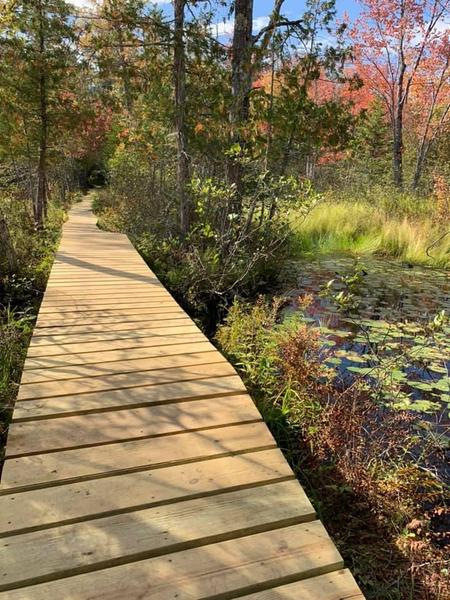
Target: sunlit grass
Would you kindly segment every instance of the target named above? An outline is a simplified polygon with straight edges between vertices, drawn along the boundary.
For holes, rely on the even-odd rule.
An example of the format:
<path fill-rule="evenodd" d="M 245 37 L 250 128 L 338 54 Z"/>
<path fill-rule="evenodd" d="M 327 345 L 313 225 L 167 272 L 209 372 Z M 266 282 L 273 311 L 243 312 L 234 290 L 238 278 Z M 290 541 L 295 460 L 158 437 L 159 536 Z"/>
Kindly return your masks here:
<path fill-rule="evenodd" d="M 450 234 L 446 235 L 442 225 L 428 216 L 421 216 L 419 220 L 412 217 L 391 215 L 382 208 L 361 202 L 338 201 L 327 201 L 316 206 L 306 218 L 294 218 L 293 223 L 298 251 L 302 253 L 327 254 L 335 252 L 347 252 L 357 254 L 372 254 L 383 255 L 413 264 L 427 265 L 446 268 L 450 266 Z"/>

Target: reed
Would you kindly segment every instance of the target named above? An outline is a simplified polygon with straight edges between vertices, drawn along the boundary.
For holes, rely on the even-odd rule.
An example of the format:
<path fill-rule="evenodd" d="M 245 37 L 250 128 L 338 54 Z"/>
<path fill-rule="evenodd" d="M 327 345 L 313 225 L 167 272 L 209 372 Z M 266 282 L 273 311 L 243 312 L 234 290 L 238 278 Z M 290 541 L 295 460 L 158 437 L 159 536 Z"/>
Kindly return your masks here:
<path fill-rule="evenodd" d="M 359 255 L 372 254 L 398 259 L 407 263 L 445 268 L 450 266 L 450 233 L 445 230 L 445 222 L 439 222 L 431 215 L 418 218 L 392 214 L 383 208 L 364 202 L 336 201 L 324 201 L 313 208 L 306 218 L 294 216 L 292 222 L 295 249 L 301 254 L 327 254 L 335 252 L 346 252 Z"/>

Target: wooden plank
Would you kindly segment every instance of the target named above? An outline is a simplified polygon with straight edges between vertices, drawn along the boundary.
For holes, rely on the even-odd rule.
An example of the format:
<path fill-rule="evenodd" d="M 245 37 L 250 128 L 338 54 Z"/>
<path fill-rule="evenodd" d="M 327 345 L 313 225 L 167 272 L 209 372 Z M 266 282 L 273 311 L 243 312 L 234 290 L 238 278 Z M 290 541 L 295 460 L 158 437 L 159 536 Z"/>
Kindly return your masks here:
<path fill-rule="evenodd" d="M 68 290 L 59 290 L 55 289 L 45 291 L 45 298 L 46 304 L 59 304 L 89 301 L 96 302 L 127 301 L 130 297 L 138 299 L 153 299 L 154 303 L 160 299 L 169 302 L 175 302 L 173 298 L 170 294 L 167 296 L 156 291 L 140 290 L 142 291 L 133 291 L 132 296 L 128 290 L 115 291 L 113 294 L 111 291 L 105 291 L 82 293 L 75 293 Z"/>
<path fill-rule="evenodd" d="M 113 411 L 27 422 L 13 422 L 9 431 L 6 456 L 15 456 L 113 442 L 170 434 L 185 430 L 191 430 L 256 420 L 262 418 L 250 398 L 245 395 L 239 395 L 172 404 L 167 404 L 148 407 Z"/>
<path fill-rule="evenodd" d="M 2 493 L 29 487 L 41 487 L 55 484 L 131 471 L 141 470 L 209 458 L 258 449 L 267 449 L 275 446 L 275 442 L 264 423 L 260 422 L 251 423 L 191 432 L 181 432 L 172 436 L 117 443 L 74 450 L 63 450 L 58 452 L 6 459 L 2 476 Z"/>
<path fill-rule="evenodd" d="M 79 328 L 92 325 L 137 322 L 141 323 L 145 322 L 151 325 L 155 323 L 159 326 L 168 321 L 182 320 L 181 323 L 187 323 L 188 319 L 183 311 L 174 309 L 172 310 L 160 310 L 156 313 L 145 309 L 140 309 L 127 311 L 113 310 L 107 313 L 102 311 L 97 315 L 88 313 L 82 313 L 78 316 L 52 315 L 43 315 L 37 321 L 35 326 L 37 330 L 44 328 L 54 330 L 62 327 L 67 328 L 75 326 Z"/>
<path fill-rule="evenodd" d="M 41 383 L 108 376 L 115 374 L 125 374 L 137 372 L 143 372 L 167 368 L 169 362 L 165 356 L 148 357 L 97 363 L 89 365 L 68 365 L 64 367 L 56 367 L 52 369 L 41 369 L 30 371 L 24 371 L 22 375 L 21 386 L 28 386 Z M 226 362 L 222 355 L 212 347 L 200 352 L 195 352 L 172 355 L 170 361 L 170 368 L 190 366 L 200 364 L 220 362 Z"/>
<path fill-rule="evenodd" d="M 100 281 L 121 280 L 133 280 L 138 277 L 140 281 L 149 282 L 157 285 L 161 285 L 156 276 L 143 269 L 139 271 L 128 267 L 126 269 L 120 268 L 104 268 L 98 269 L 91 265 L 84 269 L 81 267 L 73 267 L 70 273 L 58 273 L 57 269 L 52 269 L 49 277 L 49 281 L 60 280 L 65 281 L 70 280 L 74 277 L 81 279 L 92 280 L 96 282 Z"/>
<path fill-rule="evenodd" d="M 127 291 L 131 294 L 135 291 L 140 290 L 148 290 L 153 288 L 153 284 L 144 282 L 129 280 L 131 281 L 124 281 L 116 279 L 107 282 L 94 282 L 83 285 L 83 281 L 75 282 L 59 282 L 48 289 L 58 290 L 62 289 L 69 292 L 76 291 L 74 292 L 90 293 L 98 291 L 113 294 L 119 289 Z"/>
<path fill-rule="evenodd" d="M 54 356 L 47 356 L 35 358 L 27 358 L 24 364 L 24 370 L 52 369 L 56 367 L 65 367 L 71 365 L 87 365 L 108 362 L 141 358 L 147 358 L 159 356 L 169 356 L 179 354 L 187 354 L 193 352 L 201 352 L 207 350 L 215 350 L 214 346 L 203 338 L 202 340 L 191 343 L 172 344 L 165 346 L 140 346 L 132 348 L 118 349 L 109 349 L 101 351 L 74 353 L 70 353 Z"/>
<path fill-rule="evenodd" d="M 4 594 L 4 600 L 44 600 L 64 598 L 65 600 L 139 600 L 146 598 L 153 600 L 187 600 L 205 598 L 213 599 L 217 597 L 233 598 L 235 594 L 242 595 L 242 591 L 250 593 L 271 586 L 318 575 L 342 568 L 342 559 L 319 522 L 315 521 L 202 546 L 151 559 L 143 560 L 76 576 L 33 587 L 24 588 Z M 26 578 L 27 574 L 22 572 L 19 577 Z"/>
<path fill-rule="evenodd" d="M 88 300 L 95 302 L 101 302 L 108 300 L 116 299 L 116 301 L 133 298 L 144 298 L 154 302 L 163 301 L 174 301 L 171 295 L 165 289 L 151 291 L 147 290 L 129 290 L 125 289 L 115 290 L 101 290 L 96 292 L 92 290 L 88 292 L 81 290 L 66 290 L 54 288 L 45 292 L 46 303 L 49 304 L 59 305 L 76 302 L 81 302 Z"/>
<path fill-rule="evenodd" d="M 103 307 L 98 305 L 88 306 L 69 307 L 65 306 L 62 310 L 53 308 L 50 312 L 44 310 L 42 306 L 39 315 L 42 320 L 48 320 L 49 322 L 63 320 L 68 323 L 72 319 L 80 319 L 109 317 L 126 316 L 130 314 L 145 314 L 152 315 L 151 319 L 158 319 L 158 314 L 162 315 L 176 313 L 186 314 L 181 308 L 172 301 L 163 304 L 159 302 L 136 304 L 131 301 L 126 305 L 118 305 L 117 303 Z"/>
<path fill-rule="evenodd" d="M 142 321 L 137 314 L 131 322 L 126 319 L 123 322 L 108 324 L 106 328 L 105 324 L 91 324 L 71 325 L 59 327 L 39 327 L 34 330 L 33 339 L 43 336 L 55 336 L 59 335 L 66 336 L 77 334 L 102 333 L 106 330 L 107 332 L 131 330 L 156 330 L 174 329 L 182 327 L 191 327 L 198 331 L 197 327 L 189 317 L 185 316 L 185 318 L 174 320 L 163 319 L 158 321 L 150 319 Z"/>
<path fill-rule="evenodd" d="M 85 292 L 90 290 L 109 291 L 114 294 L 114 288 L 123 288 L 127 290 L 134 289 L 141 289 L 158 296 L 163 296 L 170 297 L 170 293 L 153 280 L 148 280 L 139 275 L 131 275 L 127 278 L 113 277 L 106 278 L 102 277 L 94 277 L 90 279 L 83 276 L 77 277 L 68 277 L 64 279 L 53 280 L 49 279 L 48 284 L 48 289 L 57 291 L 62 290 L 72 291 L 79 290 Z"/>
<path fill-rule="evenodd" d="M 39 313 L 46 316 L 55 314 L 59 316 L 63 315 L 69 318 L 78 314 L 82 314 L 87 312 L 97 314 L 104 314 L 112 311 L 134 309 L 144 307 L 154 312 L 160 312 L 162 307 L 164 311 L 179 310 L 183 310 L 171 299 L 164 300 L 149 296 L 141 298 L 103 300 L 87 300 L 62 304 L 42 302 Z"/>
<path fill-rule="evenodd" d="M 112 323 L 117 322 L 120 318 L 122 323 L 131 317 L 138 318 L 143 315 L 151 315 L 153 319 L 170 318 L 177 318 L 178 315 L 183 315 L 186 319 L 186 313 L 179 307 L 172 303 L 166 306 L 134 308 L 130 307 L 124 310 L 116 307 L 105 310 L 97 310 L 87 311 L 83 310 L 68 313 L 60 312 L 49 314 L 40 313 L 35 327 L 51 327 L 71 325 L 75 325 L 78 323 Z"/>
<path fill-rule="evenodd" d="M 114 245 L 114 256 L 97 256 L 92 248 L 88 254 L 82 252 L 79 247 L 72 256 L 68 251 L 64 249 L 64 239 L 60 250 L 56 253 L 54 265 L 55 269 L 62 270 L 81 269 L 89 271 L 93 269 L 105 270 L 108 271 L 112 268 L 143 268 L 148 274 L 152 272 L 140 255 L 136 253 L 134 247 L 121 249 L 117 241 Z"/>
<path fill-rule="evenodd" d="M 236 456 L 231 456 L 167 467 L 155 470 L 136 472 L 24 492 L 20 494 L 13 493 L 0 496 L 0 535 L 24 532 L 24 530 L 41 529 L 60 524 L 84 520 L 100 516 L 144 508 L 178 500 L 186 500 L 218 492 L 295 477 L 278 448 Z M 299 503 L 304 505 L 308 502 L 303 492 Z"/>
<path fill-rule="evenodd" d="M 83 394 L 101 391 L 113 390 L 155 385 L 176 381 L 186 381 L 204 378 L 208 375 L 220 376 L 234 374 L 236 373 L 229 363 L 218 353 L 214 353 L 213 357 L 207 356 L 198 359 L 195 365 L 189 365 L 174 368 L 170 367 L 157 370 L 153 370 L 124 374 L 120 373 L 95 377 L 80 378 L 75 380 L 67 380 L 60 382 L 46 382 L 21 386 L 18 396 L 18 401 L 43 398 L 60 397 L 66 395 Z"/>
<path fill-rule="evenodd" d="M 365 600 L 349 570 L 345 569 L 336 571 L 308 579 L 299 581 L 267 590 L 248 595 L 242 596 L 240 600 L 316 600 L 320 598 L 320 600 Z"/>
<path fill-rule="evenodd" d="M 49 281 L 54 283 L 80 280 L 94 282 L 105 279 L 109 279 L 113 278 L 126 280 L 136 278 L 142 278 L 151 283 L 151 286 L 158 287 L 164 291 L 164 288 L 154 276 L 150 276 L 148 271 L 143 267 L 138 267 L 130 265 L 121 267 L 120 271 L 115 267 L 99 267 L 93 264 L 92 267 L 82 268 L 76 268 L 61 270 L 52 269 Z"/>
<path fill-rule="evenodd" d="M 139 348 L 163 348 L 165 353 L 166 346 L 204 342 L 205 338 L 198 330 L 193 332 L 190 327 L 188 333 L 173 333 L 172 329 L 169 335 L 143 329 L 139 332 L 129 331 L 105 334 L 101 337 L 97 334 L 89 335 L 87 340 L 75 341 L 81 336 L 76 336 L 68 342 L 62 341 L 59 336 L 33 339 L 30 345 L 27 356 L 28 360 L 60 357 L 66 355 L 81 354 L 85 355 L 92 353 Z"/>
<path fill-rule="evenodd" d="M 96 270 L 95 263 L 92 268 L 88 271 L 81 269 L 75 272 L 75 276 L 81 278 L 85 276 L 92 279 L 94 283 L 110 282 L 127 285 L 130 283 L 137 283 L 148 284 L 154 286 L 161 286 L 161 284 L 155 275 L 149 271 L 144 274 L 134 271 L 132 266 L 118 266 L 116 267 L 107 265 L 100 270 Z M 72 277 L 68 275 L 58 275 L 51 273 L 49 280 L 53 277 L 59 278 Z M 93 264 L 89 255 L 84 263 L 87 266 Z M 104 260 L 104 257 L 99 257 L 100 260 Z"/>
<path fill-rule="evenodd" d="M 159 404 L 245 393 L 246 389 L 238 375 L 228 375 L 220 377 L 206 377 L 189 381 L 166 383 L 145 387 L 130 388 L 85 394 L 75 394 L 67 396 L 24 401 L 16 404 L 13 421 L 29 420 L 78 414 L 125 408 L 134 408 Z"/>
<path fill-rule="evenodd" d="M 90 289 L 102 289 L 103 292 L 107 292 L 110 288 L 112 290 L 116 287 L 121 287 L 127 289 L 134 287 L 149 291 L 150 290 L 160 289 L 167 292 L 158 281 L 155 276 L 143 276 L 138 274 L 134 274 L 130 271 L 117 271 L 117 276 L 106 276 L 99 274 L 98 278 L 93 278 L 92 281 L 86 281 L 86 287 Z M 90 291 L 82 286 L 84 282 L 82 276 L 78 280 L 71 276 L 67 281 L 61 280 L 50 284 L 51 288 L 57 290 L 61 288 L 68 292 L 78 289 L 85 292 Z"/>
<path fill-rule="evenodd" d="M 93 274 L 104 273 L 108 274 L 118 269 L 123 270 L 124 266 L 128 272 L 139 272 L 149 276 L 151 272 L 144 262 L 141 262 L 137 259 L 126 249 L 122 254 L 123 261 L 111 260 L 106 256 L 98 260 L 89 255 L 90 261 L 83 260 L 78 264 L 70 264 L 67 262 L 62 262 L 60 257 L 57 258 L 51 272 L 56 274 L 78 272 L 89 274 Z"/>
<path fill-rule="evenodd" d="M 125 251 L 117 261 L 111 261 L 104 257 L 98 258 L 92 255 L 85 257 L 80 265 L 70 265 L 57 259 L 53 264 L 52 273 L 59 274 L 66 274 L 81 273 L 89 275 L 92 274 L 104 273 L 108 274 L 116 270 L 125 270 L 131 273 L 148 275 L 152 273 L 145 263 L 138 262 L 129 258 L 130 253 Z"/>
<path fill-rule="evenodd" d="M 153 274 L 144 262 L 139 262 L 142 260 L 133 256 L 134 249 L 130 250 L 124 249 L 117 257 L 111 260 L 111 257 L 104 256 L 97 256 L 93 253 L 88 255 L 84 255 L 81 259 L 75 258 L 79 254 L 69 257 L 66 252 L 66 259 L 60 255 L 57 255 L 51 272 L 57 274 L 74 273 L 81 273 L 90 275 L 103 274 L 109 274 L 126 269 L 127 272 L 134 273 L 138 272 L 148 276 Z M 76 265 L 74 261 L 78 261 Z"/>

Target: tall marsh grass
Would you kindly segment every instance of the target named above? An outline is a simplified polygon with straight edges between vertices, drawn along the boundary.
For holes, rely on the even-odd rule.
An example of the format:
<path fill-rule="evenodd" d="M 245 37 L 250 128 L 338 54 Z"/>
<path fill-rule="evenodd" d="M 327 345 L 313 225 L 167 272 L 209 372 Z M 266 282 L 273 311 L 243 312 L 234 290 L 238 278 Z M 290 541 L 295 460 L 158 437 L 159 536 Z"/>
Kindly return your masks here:
<path fill-rule="evenodd" d="M 450 267 L 450 229 L 448 223 L 431 216 L 422 216 L 418 218 L 387 213 L 384 208 L 364 202 L 336 201 L 330 200 L 319 204 L 304 218 L 294 217 L 292 222 L 297 248 L 300 253 L 326 254 L 336 252 L 347 252 L 357 254 L 374 254 L 394 258 L 413 264 L 427 265 L 444 268 Z"/>

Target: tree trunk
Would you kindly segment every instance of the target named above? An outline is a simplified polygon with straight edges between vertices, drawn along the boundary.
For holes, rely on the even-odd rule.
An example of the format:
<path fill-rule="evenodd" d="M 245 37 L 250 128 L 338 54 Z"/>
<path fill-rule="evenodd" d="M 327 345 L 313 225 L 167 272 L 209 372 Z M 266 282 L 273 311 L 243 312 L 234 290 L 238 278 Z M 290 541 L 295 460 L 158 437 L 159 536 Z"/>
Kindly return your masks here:
<path fill-rule="evenodd" d="M 316 164 L 316 156 L 314 151 L 310 151 L 306 157 L 305 168 L 305 174 L 307 178 L 308 179 L 312 182 L 314 182 L 315 178 Z"/>
<path fill-rule="evenodd" d="M 249 95 L 251 90 L 252 80 L 251 66 L 252 42 L 253 0 L 236 0 L 234 8 L 235 12 L 234 30 L 232 46 L 232 102 L 230 116 L 232 144 L 239 144 L 243 149 L 244 141 L 241 130 L 249 115 Z M 240 207 L 242 192 L 242 166 L 237 156 L 229 162 L 228 169 L 230 182 L 236 186 L 236 208 Z"/>
<path fill-rule="evenodd" d="M 4 217 L 0 217 L 0 247 L 3 251 L 6 258 L 8 269 L 9 274 L 15 273 L 17 266 L 17 258 L 15 250 L 11 240 L 7 223 Z"/>
<path fill-rule="evenodd" d="M 399 189 L 403 189 L 403 106 L 399 104 L 395 115 L 393 131 L 393 175 L 394 185 Z"/>
<path fill-rule="evenodd" d="M 175 122 L 177 138 L 177 192 L 180 215 L 180 227 L 181 231 L 184 235 L 189 231 L 192 215 L 192 210 L 189 196 L 187 190 L 187 185 L 189 177 L 189 164 L 188 149 L 185 112 L 186 114 L 186 76 L 185 57 L 184 34 L 184 18 L 185 0 L 174 0 L 174 17 L 175 21 L 174 42 L 174 76 L 175 98 Z"/>
<path fill-rule="evenodd" d="M 440 90 L 445 80 L 445 76 L 450 62 L 450 58 L 442 72 L 441 79 L 433 97 L 424 131 L 423 132 L 421 142 L 417 154 L 415 170 L 412 183 L 412 189 L 417 190 L 421 179 L 423 170 L 431 147 L 436 137 L 438 136 L 441 129 L 445 123 L 447 115 L 450 111 L 450 102 L 442 112 L 439 122 L 430 135 L 432 121 Z"/>
<path fill-rule="evenodd" d="M 422 142 L 417 155 L 415 169 L 413 177 L 412 186 L 412 190 L 417 190 L 422 176 L 423 166 L 424 168 L 426 158 L 428 153 L 429 146 L 426 142 Z"/>
<path fill-rule="evenodd" d="M 38 9 L 39 13 L 39 52 L 40 56 L 39 93 L 39 152 L 37 178 L 37 186 L 34 209 L 34 217 L 36 228 L 41 230 L 47 213 L 47 156 L 48 134 L 48 113 L 47 90 L 47 83 L 45 59 L 45 44 L 44 21 L 45 17 L 42 2 L 43 1 L 39 1 Z"/>
<path fill-rule="evenodd" d="M 123 33 L 120 23 L 116 29 L 118 35 L 118 39 L 120 68 L 125 101 L 126 107 L 129 113 L 132 109 L 132 104 L 131 85 L 129 73 L 127 63 L 124 45 L 124 40 Z"/>
<path fill-rule="evenodd" d="M 271 68 L 270 91 L 270 97 L 268 115 L 268 123 L 267 140 L 265 157 L 265 161 L 264 165 L 265 171 L 268 171 L 270 159 L 270 155 L 272 147 L 273 129 L 273 118 L 274 96 L 275 67 L 275 49 L 272 45 L 271 52 Z"/>
<path fill-rule="evenodd" d="M 407 97 L 407 92 L 408 86 L 405 87 L 405 81 L 406 64 L 404 50 L 404 34 L 402 33 L 399 38 L 398 59 L 398 75 L 396 88 L 397 93 L 395 105 L 393 109 L 393 179 L 395 187 L 401 190 L 403 187 L 403 115 Z M 400 10 L 401 19 L 405 17 L 405 2 L 402 0 Z"/>

